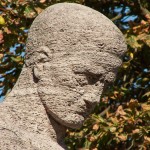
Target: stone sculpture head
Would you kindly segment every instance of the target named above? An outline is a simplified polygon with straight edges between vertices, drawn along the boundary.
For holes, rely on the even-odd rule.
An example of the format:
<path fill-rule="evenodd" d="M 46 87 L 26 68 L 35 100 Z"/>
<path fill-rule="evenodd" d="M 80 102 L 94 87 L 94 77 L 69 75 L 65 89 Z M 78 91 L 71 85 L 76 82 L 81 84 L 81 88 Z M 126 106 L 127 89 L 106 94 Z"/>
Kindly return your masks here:
<path fill-rule="evenodd" d="M 98 12 L 87 7 L 76 4 L 63 3 L 54 5 L 48 8 L 39 15 L 34 21 L 30 29 L 28 37 L 27 46 L 26 65 L 33 69 L 34 80 L 37 85 L 40 98 L 48 112 L 52 116 L 60 123 L 71 128 L 77 128 L 81 126 L 84 119 L 92 110 L 96 103 L 98 103 L 104 87 L 107 83 L 111 83 L 115 77 L 117 68 L 121 65 L 121 55 L 126 51 L 126 45 L 122 34 L 116 26 L 107 18 Z"/>

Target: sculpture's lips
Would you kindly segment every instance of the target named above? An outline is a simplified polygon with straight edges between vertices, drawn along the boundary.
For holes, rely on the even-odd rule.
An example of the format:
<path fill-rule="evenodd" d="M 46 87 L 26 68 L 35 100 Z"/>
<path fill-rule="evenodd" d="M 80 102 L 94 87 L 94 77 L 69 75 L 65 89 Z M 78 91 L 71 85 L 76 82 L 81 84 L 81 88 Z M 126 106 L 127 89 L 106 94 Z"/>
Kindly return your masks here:
<path fill-rule="evenodd" d="M 68 127 L 71 128 L 77 129 L 81 127 L 85 119 L 86 118 L 82 117 L 84 116 L 77 113 L 73 113 L 71 114 L 72 113 L 68 114 L 65 118 L 61 119 L 63 118 L 59 118 L 59 123 L 60 121 L 62 125 L 63 123 L 63 125 Z"/>
<path fill-rule="evenodd" d="M 83 112 L 81 112 L 77 111 L 76 113 L 81 116 L 85 118 L 84 119 L 88 117 L 89 113 Z"/>
<path fill-rule="evenodd" d="M 93 110 L 89 109 L 78 109 L 80 110 L 76 111 L 77 114 L 85 118 L 87 118 L 91 112 Z"/>

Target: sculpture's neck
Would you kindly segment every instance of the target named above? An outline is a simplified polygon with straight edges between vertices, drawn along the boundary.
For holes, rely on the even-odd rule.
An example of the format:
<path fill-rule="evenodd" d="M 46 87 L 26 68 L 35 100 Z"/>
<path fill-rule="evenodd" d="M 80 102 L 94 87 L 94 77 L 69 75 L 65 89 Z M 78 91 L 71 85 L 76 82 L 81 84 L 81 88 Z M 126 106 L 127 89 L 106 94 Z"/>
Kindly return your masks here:
<path fill-rule="evenodd" d="M 30 68 L 28 69 L 25 67 L 24 66 L 19 77 L 16 84 L 15 85 L 11 92 L 10 91 L 9 97 L 12 96 L 26 96 L 37 95 L 37 86 L 34 82 L 33 78 L 32 71 Z"/>
<path fill-rule="evenodd" d="M 21 121 L 22 122 L 17 121 L 16 124 L 16 128 L 20 130 L 21 131 L 29 133 L 33 133 L 33 135 L 38 133 L 44 137 L 48 139 L 49 138 L 54 140 L 63 145 L 62 138 L 64 137 L 65 131 L 66 130 L 63 126 L 58 123 L 56 123 L 54 119 L 47 115 L 47 113 L 41 101 L 37 91 L 37 85 L 34 80 L 32 69 L 24 67 L 23 67 L 22 71 L 18 80 L 12 91 L 11 91 L 6 99 L 5 98 L 4 104 L 5 106 L 5 104 L 11 108 L 16 111 L 13 117 L 12 118 L 14 117 L 14 121 L 16 121 L 15 119 L 15 115 L 19 116 Z M 6 115 L 13 115 L 11 111 L 11 114 L 6 113 L 8 114 Z"/>

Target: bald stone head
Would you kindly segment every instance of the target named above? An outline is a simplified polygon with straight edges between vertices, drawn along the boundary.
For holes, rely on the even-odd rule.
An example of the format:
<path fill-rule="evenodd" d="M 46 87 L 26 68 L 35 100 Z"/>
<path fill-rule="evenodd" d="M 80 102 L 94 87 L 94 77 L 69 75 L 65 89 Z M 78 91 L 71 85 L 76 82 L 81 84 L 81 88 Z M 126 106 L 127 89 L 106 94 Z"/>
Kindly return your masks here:
<path fill-rule="evenodd" d="M 71 128 L 79 128 L 84 120 L 94 107 L 98 103 L 104 87 L 108 83 L 112 83 L 116 75 L 116 70 L 122 64 L 121 57 L 126 50 L 126 45 L 122 34 L 119 30 L 110 20 L 100 13 L 90 8 L 78 4 L 64 3 L 60 3 L 49 7 L 38 16 L 34 21 L 30 29 L 27 42 L 26 65 L 33 69 L 35 83 L 37 84 L 39 97 L 46 108 L 48 113 L 60 123 Z"/>

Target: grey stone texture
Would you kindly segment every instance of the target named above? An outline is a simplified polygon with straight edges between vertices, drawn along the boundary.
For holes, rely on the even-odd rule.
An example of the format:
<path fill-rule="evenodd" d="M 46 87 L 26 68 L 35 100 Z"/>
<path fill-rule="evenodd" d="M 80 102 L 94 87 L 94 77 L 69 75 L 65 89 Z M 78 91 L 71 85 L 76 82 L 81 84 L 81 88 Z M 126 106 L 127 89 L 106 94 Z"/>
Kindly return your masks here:
<path fill-rule="evenodd" d="M 28 36 L 26 54 L 26 61 L 19 78 L 16 84 L 3 103 L 0 104 L 0 149 L 7 150 L 57 150 L 66 149 L 66 148 L 63 142 L 65 133 L 67 127 L 72 128 L 77 128 L 81 127 L 84 120 L 99 101 L 104 88 L 107 88 L 108 83 L 112 83 L 116 75 L 117 69 L 122 64 L 121 57 L 127 48 L 122 34 L 119 30 L 110 20 L 100 13 L 90 8 L 78 4 L 60 3 L 49 7 L 40 14 L 34 21 L 30 29 Z"/>

